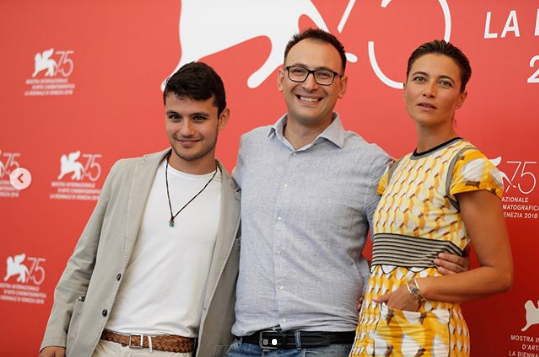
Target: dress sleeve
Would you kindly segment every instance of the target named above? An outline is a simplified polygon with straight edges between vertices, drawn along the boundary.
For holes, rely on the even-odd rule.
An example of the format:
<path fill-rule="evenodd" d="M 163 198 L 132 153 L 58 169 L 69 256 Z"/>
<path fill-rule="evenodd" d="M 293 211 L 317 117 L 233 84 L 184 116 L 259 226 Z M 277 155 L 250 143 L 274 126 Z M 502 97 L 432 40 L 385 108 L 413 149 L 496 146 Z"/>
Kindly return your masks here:
<path fill-rule="evenodd" d="M 485 155 L 478 150 L 474 148 L 461 153 L 456 162 L 453 170 L 451 182 L 449 188 L 449 192 L 452 199 L 456 199 L 455 195 L 459 193 L 468 192 L 479 190 L 486 190 L 491 192 L 500 198 L 503 198 L 503 181 L 499 171 L 488 159 Z"/>

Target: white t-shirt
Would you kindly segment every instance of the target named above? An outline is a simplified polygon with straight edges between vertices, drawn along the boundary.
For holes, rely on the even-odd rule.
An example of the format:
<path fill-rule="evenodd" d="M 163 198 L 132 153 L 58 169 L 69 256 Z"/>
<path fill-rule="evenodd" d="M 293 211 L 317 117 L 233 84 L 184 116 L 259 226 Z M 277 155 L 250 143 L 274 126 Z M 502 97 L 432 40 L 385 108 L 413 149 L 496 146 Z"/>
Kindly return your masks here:
<path fill-rule="evenodd" d="M 221 191 L 221 175 L 219 168 L 215 177 L 202 193 L 189 204 L 175 219 L 175 227 L 169 227 L 170 213 L 165 181 L 165 160 L 156 174 L 144 213 L 138 237 L 136 242 L 106 328 L 119 333 L 142 334 L 170 334 L 188 337 L 197 337 L 207 279 L 212 259 L 219 224 Z M 177 213 L 179 209 L 201 190 L 214 174 L 192 175 L 175 170 L 168 165 L 168 181 L 173 214 Z"/>

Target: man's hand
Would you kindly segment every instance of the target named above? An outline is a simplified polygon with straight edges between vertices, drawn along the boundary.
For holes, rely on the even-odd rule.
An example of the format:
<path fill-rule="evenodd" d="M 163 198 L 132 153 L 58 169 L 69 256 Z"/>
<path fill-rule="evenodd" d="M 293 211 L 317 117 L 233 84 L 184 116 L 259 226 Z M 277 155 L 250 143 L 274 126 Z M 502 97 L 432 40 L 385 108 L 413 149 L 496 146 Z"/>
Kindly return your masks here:
<path fill-rule="evenodd" d="M 364 298 L 365 297 L 361 296 L 358 298 L 358 302 L 357 307 L 358 313 L 360 312 Z"/>
<path fill-rule="evenodd" d="M 443 275 L 448 275 L 468 271 L 470 263 L 467 255 L 463 257 L 446 253 L 439 253 L 438 258 L 434 259 L 434 263 L 437 267 L 438 272 L 439 272 Z"/>
<path fill-rule="evenodd" d="M 40 352 L 39 357 L 65 357 L 65 349 L 64 347 L 54 346 L 50 346 L 43 348 Z"/>
<path fill-rule="evenodd" d="M 387 306 L 391 308 L 400 310 L 416 312 L 419 307 L 418 303 L 410 293 L 405 284 L 396 290 L 392 292 L 387 293 L 377 298 L 374 298 L 373 301 L 380 303 L 386 303 Z"/>

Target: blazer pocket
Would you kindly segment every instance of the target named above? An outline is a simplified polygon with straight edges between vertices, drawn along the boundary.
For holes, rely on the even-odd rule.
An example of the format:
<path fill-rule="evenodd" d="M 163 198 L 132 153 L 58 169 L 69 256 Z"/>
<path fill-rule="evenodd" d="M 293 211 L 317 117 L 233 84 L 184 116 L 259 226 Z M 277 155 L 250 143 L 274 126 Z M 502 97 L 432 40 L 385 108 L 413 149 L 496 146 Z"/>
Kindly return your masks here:
<path fill-rule="evenodd" d="M 80 319 L 82 312 L 83 307 L 85 298 L 85 296 L 80 296 L 77 300 L 75 304 L 68 328 L 67 341 L 66 351 L 66 355 L 69 355 L 69 353 L 72 349 L 77 339 L 79 330 Z"/>

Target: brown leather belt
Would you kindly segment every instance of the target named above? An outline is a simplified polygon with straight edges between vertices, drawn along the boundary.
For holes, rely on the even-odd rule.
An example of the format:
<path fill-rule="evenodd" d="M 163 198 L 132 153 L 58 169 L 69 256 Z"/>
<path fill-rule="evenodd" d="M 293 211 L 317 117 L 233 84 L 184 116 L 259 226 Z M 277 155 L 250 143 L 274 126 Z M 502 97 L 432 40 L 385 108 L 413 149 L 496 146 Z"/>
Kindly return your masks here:
<path fill-rule="evenodd" d="M 184 353 L 192 352 L 194 349 L 195 339 L 173 335 L 164 335 L 152 336 L 136 334 L 138 335 L 130 335 L 115 333 L 108 330 L 104 330 L 101 336 L 101 339 L 121 344 L 124 346 L 128 346 L 131 348 L 146 348 L 169 352 Z"/>

